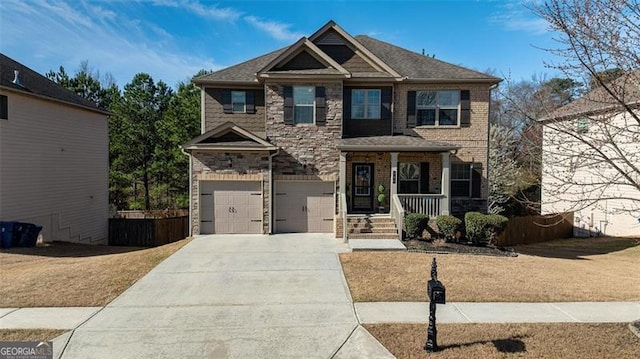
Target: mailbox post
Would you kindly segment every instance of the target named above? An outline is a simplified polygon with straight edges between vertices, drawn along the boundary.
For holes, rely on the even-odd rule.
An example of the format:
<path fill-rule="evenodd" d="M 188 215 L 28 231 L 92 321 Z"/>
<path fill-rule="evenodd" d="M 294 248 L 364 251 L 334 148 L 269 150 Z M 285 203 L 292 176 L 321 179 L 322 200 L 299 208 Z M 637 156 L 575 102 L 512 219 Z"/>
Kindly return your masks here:
<path fill-rule="evenodd" d="M 427 283 L 427 292 L 430 303 L 429 306 L 430 312 L 427 333 L 427 340 L 424 349 L 428 352 L 433 352 L 438 351 L 437 339 L 436 316 L 436 304 L 445 304 L 445 287 L 437 278 L 437 264 L 435 258 L 433 258 L 431 272 L 431 279 Z"/>

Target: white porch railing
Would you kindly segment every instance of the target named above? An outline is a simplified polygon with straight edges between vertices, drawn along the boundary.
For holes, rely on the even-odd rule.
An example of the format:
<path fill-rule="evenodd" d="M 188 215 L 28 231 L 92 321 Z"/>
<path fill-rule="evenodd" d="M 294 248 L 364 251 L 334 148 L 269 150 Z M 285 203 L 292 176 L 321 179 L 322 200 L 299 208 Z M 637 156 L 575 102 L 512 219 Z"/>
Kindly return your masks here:
<path fill-rule="evenodd" d="M 345 244 L 346 242 L 347 244 L 347 234 L 348 230 L 347 225 L 347 203 L 346 196 L 344 193 L 340 193 L 340 212 L 342 223 L 342 238 Z"/>
<path fill-rule="evenodd" d="M 399 194 L 398 197 L 403 209 L 409 213 L 423 213 L 432 218 L 441 214 L 441 203 L 445 198 L 445 196 L 441 194 Z"/>
<path fill-rule="evenodd" d="M 391 199 L 390 206 L 390 214 L 393 219 L 394 217 L 395 224 L 399 235 L 402 236 L 404 225 L 405 211 L 399 198 L 397 194 L 394 194 Z"/>

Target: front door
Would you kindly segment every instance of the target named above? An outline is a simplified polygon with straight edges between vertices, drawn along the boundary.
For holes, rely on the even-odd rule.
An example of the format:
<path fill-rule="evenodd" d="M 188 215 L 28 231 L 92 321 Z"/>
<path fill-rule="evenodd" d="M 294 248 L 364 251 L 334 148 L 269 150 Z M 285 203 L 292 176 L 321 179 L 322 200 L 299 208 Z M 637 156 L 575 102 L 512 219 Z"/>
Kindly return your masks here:
<path fill-rule="evenodd" d="M 369 212 L 373 211 L 374 195 L 374 185 L 373 181 L 374 167 L 372 163 L 353 163 L 352 194 L 352 211 Z"/>

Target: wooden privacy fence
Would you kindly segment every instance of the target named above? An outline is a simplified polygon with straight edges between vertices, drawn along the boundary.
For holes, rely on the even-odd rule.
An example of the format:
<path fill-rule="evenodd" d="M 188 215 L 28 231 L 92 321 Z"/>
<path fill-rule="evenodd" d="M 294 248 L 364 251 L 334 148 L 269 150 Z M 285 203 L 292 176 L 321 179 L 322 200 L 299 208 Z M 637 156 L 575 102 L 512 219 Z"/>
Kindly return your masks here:
<path fill-rule="evenodd" d="M 573 212 L 566 212 L 553 215 L 514 217 L 509 219 L 505 230 L 499 237 L 496 243 L 497 246 L 513 246 L 523 244 L 530 244 L 552 240 L 573 237 L 573 232 L 574 216 Z"/>
<path fill-rule="evenodd" d="M 170 218 L 135 219 L 129 218 L 109 218 L 109 245 L 126 246 L 155 247 L 177 241 L 187 237 L 189 233 L 188 216 L 182 216 Z"/>

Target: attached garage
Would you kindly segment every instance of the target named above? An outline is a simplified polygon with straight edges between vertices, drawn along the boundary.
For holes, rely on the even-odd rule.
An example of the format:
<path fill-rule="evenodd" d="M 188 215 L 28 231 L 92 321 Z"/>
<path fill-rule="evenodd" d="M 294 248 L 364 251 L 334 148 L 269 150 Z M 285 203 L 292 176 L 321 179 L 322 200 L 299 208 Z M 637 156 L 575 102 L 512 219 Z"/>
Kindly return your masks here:
<path fill-rule="evenodd" d="M 334 231 L 335 186 L 334 182 L 308 181 L 275 181 L 275 231 L 282 233 L 290 232 L 297 233 L 303 232 L 320 233 L 328 233 Z"/>
<path fill-rule="evenodd" d="M 261 182 L 257 181 L 201 181 L 199 185 L 200 189 L 200 234 L 245 234 L 254 233 L 259 234 L 263 233 L 263 206 Z"/>

